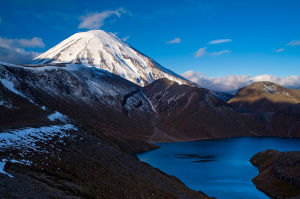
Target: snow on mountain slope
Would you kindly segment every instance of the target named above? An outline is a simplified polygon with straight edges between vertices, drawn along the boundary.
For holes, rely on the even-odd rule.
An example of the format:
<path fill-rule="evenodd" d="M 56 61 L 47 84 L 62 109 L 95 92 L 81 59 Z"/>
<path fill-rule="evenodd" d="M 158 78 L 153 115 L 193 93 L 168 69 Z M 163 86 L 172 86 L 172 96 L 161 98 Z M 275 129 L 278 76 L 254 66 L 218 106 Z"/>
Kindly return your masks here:
<path fill-rule="evenodd" d="M 273 112 L 287 110 L 288 107 L 293 107 L 300 103 L 300 89 L 292 89 L 286 88 L 271 82 L 265 81 L 260 82 L 256 82 L 250 85 L 243 88 L 239 89 L 235 96 L 229 101 L 230 104 L 242 110 L 248 110 L 262 112 Z"/>
<path fill-rule="evenodd" d="M 128 137 L 147 136 L 151 131 L 151 123 L 148 121 L 154 113 L 153 109 L 147 98 L 139 86 L 119 76 L 104 70 L 77 64 L 52 64 L 25 66 L 8 64 L 0 62 L 0 100 L 4 101 L 0 107 L 0 125 L 9 126 L 9 124 L 13 125 L 19 121 L 17 112 L 31 112 L 34 108 L 36 113 L 42 114 L 51 121 L 64 121 L 63 117 L 55 111 L 70 117 L 79 122 L 107 132 L 118 133 Z M 21 120 L 27 119 L 27 123 L 30 123 L 41 117 L 34 117 L 29 115 Z M 140 134 L 140 131 L 147 125 L 147 133 Z M 13 108 L 8 108 L 5 102 L 9 102 Z M 7 114 L 11 114 L 9 118 L 4 120 Z M 42 113 L 46 111 L 50 111 L 46 114 Z"/>
<path fill-rule="evenodd" d="M 163 67 L 153 60 L 132 48 L 126 43 L 122 41 L 114 35 L 101 30 L 92 30 L 90 31 L 77 33 L 68 38 L 46 52 L 33 59 L 35 64 L 64 63 L 69 63 L 82 64 L 86 66 L 93 67 L 106 70 L 122 77 L 141 86 L 147 85 L 157 79 L 163 78 L 167 78 L 180 84 L 189 84 L 189 81 L 169 70 Z"/>
<path fill-rule="evenodd" d="M 118 111 L 122 110 L 122 106 L 130 107 L 133 104 L 126 104 L 130 101 L 121 102 L 128 96 L 138 98 L 135 100 L 145 102 L 138 108 L 146 112 L 152 109 L 144 95 L 139 92 L 139 87 L 132 83 L 118 76 L 104 70 L 89 67 L 77 64 L 66 64 L 63 66 L 47 65 L 36 65 L 32 67 L 8 64 L 0 62 L 0 84 L 13 93 L 24 98 L 37 105 L 36 103 L 38 97 L 35 93 L 37 90 L 42 91 L 56 98 L 64 98 L 64 100 L 76 101 L 76 103 L 85 103 L 90 106 L 101 101 L 101 104 L 105 105 Z M 44 104 L 40 104 L 41 107 Z"/>

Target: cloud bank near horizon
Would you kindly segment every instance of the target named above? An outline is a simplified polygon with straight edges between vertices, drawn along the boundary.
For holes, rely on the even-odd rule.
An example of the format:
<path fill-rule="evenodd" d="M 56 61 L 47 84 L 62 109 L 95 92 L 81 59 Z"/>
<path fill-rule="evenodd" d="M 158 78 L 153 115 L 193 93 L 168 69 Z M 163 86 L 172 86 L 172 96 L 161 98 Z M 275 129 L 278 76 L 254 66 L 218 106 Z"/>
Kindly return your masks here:
<path fill-rule="evenodd" d="M 22 39 L 13 39 L 0 37 L 0 60 L 4 62 L 7 62 L 16 64 L 27 63 L 31 63 L 32 59 L 39 55 L 39 53 L 32 51 L 25 50 L 24 48 L 42 48 L 46 47 L 42 39 L 38 37 L 34 37 L 30 39 L 20 38 Z"/>
<path fill-rule="evenodd" d="M 267 74 L 255 76 L 241 75 L 230 75 L 223 77 L 218 77 L 214 78 L 208 77 L 204 74 L 200 72 L 196 72 L 191 70 L 189 71 L 184 72 L 186 73 L 180 74 L 184 77 L 195 83 L 196 83 L 202 87 L 212 90 L 217 91 L 228 92 L 233 93 L 237 91 L 238 89 L 259 81 L 269 81 L 280 85 L 289 88 L 300 88 L 300 76 L 292 75 L 293 76 L 283 77 L 279 77 L 272 75 Z"/>

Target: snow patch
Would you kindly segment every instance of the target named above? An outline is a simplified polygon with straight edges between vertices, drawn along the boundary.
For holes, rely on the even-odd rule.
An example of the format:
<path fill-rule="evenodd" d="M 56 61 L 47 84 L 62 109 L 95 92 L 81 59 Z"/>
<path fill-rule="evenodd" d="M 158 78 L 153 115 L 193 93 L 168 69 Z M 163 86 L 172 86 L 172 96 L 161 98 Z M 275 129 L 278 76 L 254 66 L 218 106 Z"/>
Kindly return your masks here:
<path fill-rule="evenodd" d="M 205 93 L 204 97 L 204 101 L 208 103 L 211 107 L 214 107 L 213 102 L 214 100 L 212 96 L 214 96 L 210 93 Z"/>
<path fill-rule="evenodd" d="M 55 112 L 49 115 L 48 114 L 48 119 L 52 121 L 57 121 L 66 122 L 68 118 L 69 117 L 65 115 L 60 113 L 61 112 L 56 111 Z"/>
<path fill-rule="evenodd" d="M 264 87 L 264 91 L 272 94 L 276 93 L 277 91 L 276 87 L 273 85 L 266 85 L 265 83 Z"/>
<path fill-rule="evenodd" d="M 33 128 L 31 127 L 15 130 L 8 131 L 4 132 L 0 132 L 0 151 L 4 151 L 4 150 L 13 148 L 17 149 L 21 149 L 24 152 L 32 150 L 37 151 L 39 150 L 39 146 L 36 145 L 37 142 L 45 142 L 55 137 L 57 137 L 60 139 L 64 138 L 69 136 L 67 132 L 67 131 L 72 130 L 77 130 L 77 128 L 70 124 L 66 124 L 64 125 L 58 125 L 46 126 L 37 128 Z"/>
<path fill-rule="evenodd" d="M 0 173 L 7 175 L 12 178 L 14 178 L 12 175 L 4 171 L 5 165 L 7 161 L 7 159 L 2 159 L 0 162 Z"/>
<path fill-rule="evenodd" d="M 3 106 L 9 109 L 12 109 L 13 107 L 11 104 L 6 101 L 2 100 L 0 100 L 0 106 Z"/>
<path fill-rule="evenodd" d="M 277 86 L 272 84 L 264 84 L 264 91 L 269 93 L 272 94 L 280 94 L 284 95 L 288 97 L 291 97 L 289 93 L 284 90 L 278 90 Z"/>
<path fill-rule="evenodd" d="M 32 100 L 28 98 L 21 92 L 16 89 L 15 90 L 14 83 L 7 79 L 1 78 L 0 77 L 0 81 L 2 84 L 4 86 L 9 90 L 18 95 L 29 100 L 31 103 L 35 104 Z"/>
<path fill-rule="evenodd" d="M 185 96 L 185 93 L 178 95 L 176 97 L 176 95 L 171 98 L 169 98 L 167 102 L 168 104 L 173 103 L 174 103 L 178 100 Z"/>
<path fill-rule="evenodd" d="M 5 166 L 6 162 L 18 163 L 19 164 L 30 166 L 33 163 L 27 160 L 21 160 L 9 159 L 11 160 L 5 159 L 1 159 L 0 162 L 0 173 L 7 175 L 12 178 L 13 178 L 15 177 L 10 174 L 4 171 Z"/>
<path fill-rule="evenodd" d="M 146 100 L 147 100 L 150 105 L 152 110 L 156 113 L 156 110 L 152 103 L 146 95 L 142 92 L 142 94 Z"/>
<path fill-rule="evenodd" d="M 198 96 L 197 95 L 194 91 L 189 97 L 187 102 L 185 106 L 186 109 L 191 103 L 194 96 Z"/>
<path fill-rule="evenodd" d="M 0 81 L 3 85 L 4 86 L 11 91 L 16 94 L 25 98 L 27 97 L 22 93 L 19 91 L 15 89 L 14 84 L 10 81 L 6 79 L 0 78 Z"/>

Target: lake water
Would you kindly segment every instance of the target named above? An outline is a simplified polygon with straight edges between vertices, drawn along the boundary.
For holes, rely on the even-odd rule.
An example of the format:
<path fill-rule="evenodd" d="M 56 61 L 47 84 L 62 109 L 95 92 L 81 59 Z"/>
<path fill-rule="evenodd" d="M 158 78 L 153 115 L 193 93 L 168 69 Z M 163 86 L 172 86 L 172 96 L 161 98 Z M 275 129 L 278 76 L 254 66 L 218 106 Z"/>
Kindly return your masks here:
<path fill-rule="evenodd" d="M 255 185 L 252 183 L 252 179 L 258 174 L 258 169 L 251 164 L 249 160 L 255 153 L 269 149 L 275 149 L 279 151 L 300 151 L 300 139 L 274 138 L 234 138 L 218 140 L 201 141 L 174 143 L 166 143 L 158 144 L 161 148 L 141 154 L 138 154 L 138 158 L 154 167 L 158 168 L 166 173 L 177 177 L 193 190 L 202 191 L 210 196 L 214 196 L 220 199 L 243 199 L 247 198 L 256 199 L 266 199 L 270 198 L 262 192 L 256 189 Z"/>

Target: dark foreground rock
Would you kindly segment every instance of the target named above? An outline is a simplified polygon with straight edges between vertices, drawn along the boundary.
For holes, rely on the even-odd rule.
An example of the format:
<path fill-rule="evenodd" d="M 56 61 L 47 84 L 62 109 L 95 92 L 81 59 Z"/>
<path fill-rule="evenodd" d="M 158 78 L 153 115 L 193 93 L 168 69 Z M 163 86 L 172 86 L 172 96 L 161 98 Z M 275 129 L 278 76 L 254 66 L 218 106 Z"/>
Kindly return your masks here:
<path fill-rule="evenodd" d="M 279 199 L 294 198 L 292 199 L 300 198 L 300 152 L 281 152 L 273 150 L 269 150 L 258 153 L 251 158 L 252 164 L 258 167 L 259 171 L 259 175 L 253 179 L 253 183 L 262 191 L 273 198 Z"/>
<path fill-rule="evenodd" d="M 114 146 L 104 137 L 97 137 L 83 130 L 68 132 L 77 136 L 71 140 L 67 140 L 63 145 L 56 145 L 55 150 L 55 156 L 51 152 L 51 148 L 47 146 L 43 148 L 50 153 L 41 153 L 37 151 L 30 154 L 25 154 L 23 158 L 30 159 L 26 156 L 30 156 L 31 165 L 29 166 L 15 162 L 6 161 L 5 170 L 11 177 L 2 173 L 0 175 L 0 198 L 208 198 L 205 195 L 189 189 L 183 183 L 173 176 L 169 176 L 158 170 L 140 161 L 134 156 L 122 151 L 118 147 Z M 18 159 L 18 153 L 10 151 L 10 159 Z M 0 156 L 5 156 L 4 151 Z"/>

